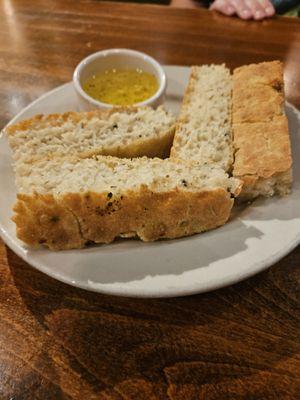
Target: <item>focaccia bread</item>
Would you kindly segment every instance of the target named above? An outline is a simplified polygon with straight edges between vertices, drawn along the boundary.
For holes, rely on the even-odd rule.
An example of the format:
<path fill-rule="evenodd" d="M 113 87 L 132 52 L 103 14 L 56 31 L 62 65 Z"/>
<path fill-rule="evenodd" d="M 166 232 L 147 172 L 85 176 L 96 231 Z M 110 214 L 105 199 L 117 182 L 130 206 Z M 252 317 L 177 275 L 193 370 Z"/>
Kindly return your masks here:
<path fill-rule="evenodd" d="M 232 81 L 229 69 L 222 65 L 206 65 L 202 66 L 192 66 L 191 73 L 187 89 L 184 96 L 183 102 L 177 122 L 176 127 L 173 145 L 171 149 L 171 157 L 177 157 L 187 160 L 193 160 L 197 162 L 201 165 L 205 164 L 218 166 L 227 171 L 231 171 L 233 160 L 233 155 L 231 125 L 231 101 Z"/>
<path fill-rule="evenodd" d="M 159 157 L 164 157 L 168 156 L 173 139 L 175 118 L 162 107 L 155 110 L 149 107 L 143 107 L 137 108 L 131 107 L 129 108 L 117 108 L 107 111 L 98 110 L 78 113 L 70 112 L 62 114 L 40 115 L 7 127 L 6 132 L 15 162 L 32 162 L 37 159 L 59 157 L 68 155 L 83 158 L 90 157 L 94 155 L 110 155 L 120 157 L 136 157 L 140 156 Z"/>
<path fill-rule="evenodd" d="M 282 62 L 274 61 L 240 67 L 234 70 L 233 75 L 232 121 L 233 125 L 233 142 L 235 150 L 235 158 L 233 170 L 233 176 L 243 180 L 243 188 L 239 197 L 246 200 L 260 196 L 285 195 L 290 192 L 292 181 L 292 163 L 290 139 L 287 118 L 284 111 L 284 92 L 283 69 Z"/>
<path fill-rule="evenodd" d="M 175 238 L 185 236 L 215 228 L 224 224 L 229 217 L 233 202 L 233 194 L 237 194 L 240 189 L 240 181 L 230 177 L 220 168 L 200 166 L 174 159 L 158 159 L 138 158 L 130 160 L 104 156 L 99 156 L 81 160 L 69 158 L 37 161 L 32 169 L 30 164 L 17 164 L 16 174 L 19 191 L 13 219 L 17 227 L 17 236 L 28 245 L 35 247 L 42 244 L 54 250 L 77 248 L 83 247 L 87 243 L 111 243 L 117 236 L 126 237 L 137 236 L 146 242 L 164 238 Z"/>

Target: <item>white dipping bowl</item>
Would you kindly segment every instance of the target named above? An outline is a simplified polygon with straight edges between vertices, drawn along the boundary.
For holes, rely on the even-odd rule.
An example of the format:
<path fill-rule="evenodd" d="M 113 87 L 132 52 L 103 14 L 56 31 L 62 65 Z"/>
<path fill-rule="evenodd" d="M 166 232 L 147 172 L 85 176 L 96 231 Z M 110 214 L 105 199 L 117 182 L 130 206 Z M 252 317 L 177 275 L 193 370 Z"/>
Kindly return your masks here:
<path fill-rule="evenodd" d="M 73 75 L 73 82 L 79 100 L 80 106 L 82 110 L 91 110 L 96 108 L 107 109 L 114 107 L 114 105 L 102 102 L 95 99 L 90 96 L 83 90 L 82 85 L 89 78 L 94 75 L 113 68 L 120 69 L 134 69 L 138 68 L 155 76 L 158 82 L 158 89 L 154 95 L 142 102 L 134 104 L 134 106 L 149 106 L 156 107 L 163 103 L 167 82 L 165 73 L 161 65 L 156 60 L 144 53 L 128 49 L 109 49 L 94 53 L 82 60 L 77 66 Z"/>

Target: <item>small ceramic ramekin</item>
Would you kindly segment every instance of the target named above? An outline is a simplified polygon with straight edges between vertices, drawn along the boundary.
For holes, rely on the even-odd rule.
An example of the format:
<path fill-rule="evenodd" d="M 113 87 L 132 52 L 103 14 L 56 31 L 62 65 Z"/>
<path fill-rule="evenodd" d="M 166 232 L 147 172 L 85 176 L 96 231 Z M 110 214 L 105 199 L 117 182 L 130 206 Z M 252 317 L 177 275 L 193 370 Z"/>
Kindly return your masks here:
<path fill-rule="evenodd" d="M 128 49 L 108 49 L 91 54 L 80 62 L 75 69 L 73 76 L 73 82 L 80 104 L 81 109 L 86 110 L 91 110 L 97 108 L 108 109 L 113 107 L 113 105 L 99 101 L 91 97 L 83 90 L 82 85 L 88 78 L 96 74 L 113 68 L 120 69 L 134 69 L 138 68 L 155 76 L 158 82 L 158 90 L 153 96 L 142 102 L 134 104 L 137 106 L 144 106 L 146 105 L 156 107 L 163 103 L 167 82 L 166 75 L 161 65 L 156 60 L 144 53 Z"/>

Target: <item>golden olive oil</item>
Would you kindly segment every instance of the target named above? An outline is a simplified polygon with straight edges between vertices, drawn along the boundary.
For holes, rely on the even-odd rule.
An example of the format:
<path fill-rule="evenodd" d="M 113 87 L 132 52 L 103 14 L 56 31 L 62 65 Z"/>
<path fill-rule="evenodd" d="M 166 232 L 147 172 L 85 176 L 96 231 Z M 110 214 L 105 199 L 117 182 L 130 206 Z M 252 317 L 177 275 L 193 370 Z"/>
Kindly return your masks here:
<path fill-rule="evenodd" d="M 154 75 L 143 71 L 139 69 L 134 70 L 128 69 L 121 70 L 115 69 L 111 69 L 92 76 L 83 84 L 83 88 L 86 93 L 95 99 L 108 104 L 123 106 L 131 105 L 142 102 L 154 95 L 158 89 L 158 83 Z"/>

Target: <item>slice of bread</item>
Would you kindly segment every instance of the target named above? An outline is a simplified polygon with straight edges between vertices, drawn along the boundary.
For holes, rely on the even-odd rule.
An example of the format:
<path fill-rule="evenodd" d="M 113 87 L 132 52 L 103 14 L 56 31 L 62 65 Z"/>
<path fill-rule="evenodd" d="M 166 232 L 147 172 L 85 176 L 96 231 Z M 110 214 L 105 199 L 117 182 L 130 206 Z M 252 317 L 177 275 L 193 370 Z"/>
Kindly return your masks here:
<path fill-rule="evenodd" d="M 239 197 L 245 200 L 251 199 L 260 195 L 265 196 L 271 196 L 275 194 L 285 195 L 290 192 L 292 180 L 292 173 L 291 169 L 292 163 L 288 123 L 284 110 L 284 96 L 283 67 L 281 62 L 274 61 L 240 67 L 234 70 L 233 77 L 233 140 L 235 151 L 235 156 L 233 176 L 243 180 L 243 188 Z"/>
<path fill-rule="evenodd" d="M 265 62 L 257 64 L 252 64 L 236 68 L 233 73 L 232 113 L 233 124 L 239 123 L 262 122 L 272 121 L 274 117 L 283 115 L 284 97 L 283 66 L 280 61 L 275 61 L 271 62 Z"/>
<path fill-rule="evenodd" d="M 228 219 L 233 203 L 232 194 L 239 191 L 240 181 L 229 177 L 222 169 L 188 163 L 175 159 L 149 159 L 145 157 L 131 160 L 105 156 L 98 156 L 93 158 L 85 159 L 67 158 L 35 161 L 34 169 L 27 163 L 17 164 L 16 173 L 19 192 L 13 219 L 17 226 L 17 236 L 30 246 L 44 245 L 55 250 L 77 248 L 83 247 L 87 243 L 110 243 L 118 236 L 126 237 L 137 236 L 145 241 L 186 236 L 223 225 Z"/>
<path fill-rule="evenodd" d="M 164 157 L 168 156 L 173 139 L 175 121 L 172 115 L 167 112 L 161 107 L 155 110 L 149 107 L 142 107 L 138 108 L 119 108 L 106 111 L 98 111 L 76 113 L 54 114 L 46 116 L 40 115 L 7 127 L 6 132 L 16 162 L 31 162 L 40 158 L 51 158 L 57 156 L 71 155 L 83 158 L 101 154 L 127 158 L 140 156 L 159 157 Z"/>
<path fill-rule="evenodd" d="M 233 161 L 233 154 L 231 128 L 231 98 L 232 82 L 229 69 L 222 65 L 205 65 L 200 67 L 196 66 L 192 67 L 189 83 L 185 93 L 178 121 L 177 121 L 173 146 L 171 150 L 171 157 L 176 157 L 187 160 L 193 160 L 202 165 L 208 164 L 218 166 L 222 168 L 226 171 L 230 171 Z"/>

